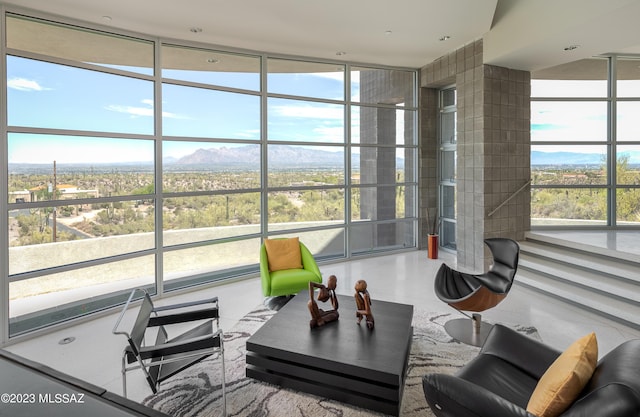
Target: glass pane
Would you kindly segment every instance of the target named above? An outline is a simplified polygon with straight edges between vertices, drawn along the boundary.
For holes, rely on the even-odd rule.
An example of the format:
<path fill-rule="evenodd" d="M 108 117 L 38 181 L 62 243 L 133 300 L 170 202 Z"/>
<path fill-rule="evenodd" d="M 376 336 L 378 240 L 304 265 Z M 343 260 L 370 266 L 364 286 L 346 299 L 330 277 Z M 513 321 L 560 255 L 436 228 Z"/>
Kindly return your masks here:
<path fill-rule="evenodd" d="M 453 250 L 457 249 L 455 232 L 456 234 L 456 223 L 451 221 L 444 220 L 441 225 L 439 243 L 441 247 Z"/>
<path fill-rule="evenodd" d="M 351 106 L 351 143 L 397 145 L 415 145 L 415 140 L 414 129 L 417 112 L 410 110 L 406 110 L 384 107 L 367 107 Z"/>
<path fill-rule="evenodd" d="M 153 140 L 137 140 L 10 133 L 8 139 L 8 148 L 9 202 L 27 202 L 58 199 L 94 198 L 119 195 L 141 195 L 153 193 L 154 145 Z"/>
<path fill-rule="evenodd" d="M 300 232 L 295 232 L 281 235 L 281 234 L 272 237 L 299 237 L 300 241 L 304 243 L 313 255 L 316 260 L 337 258 L 345 256 L 345 228 L 337 228 Z"/>
<path fill-rule="evenodd" d="M 178 250 L 166 251 L 163 256 L 163 264 L 165 289 L 175 289 L 204 282 L 208 282 L 223 278 L 227 278 L 234 275 L 230 270 L 242 268 L 248 268 L 254 265 L 256 270 L 259 259 L 260 239 L 255 238 L 223 243 L 214 243 L 192 248 Z"/>
<path fill-rule="evenodd" d="M 376 251 L 415 247 L 414 227 L 412 222 L 372 223 L 370 221 L 351 225 L 351 252 L 354 254 L 361 254 Z"/>
<path fill-rule="evenodd" d="M 417 215 L 415 201 L 416 203 L 417 187 L 415 186 L 398 186 L 398 192 L 397 217 L 399 218 L 406 217 L 404 218 L 414 217 Z"/>
<path fill-rule="evenodd" d="M 375 221 L 380 220 L 400 219 L 405 217 L 411 217 L 414 215 L 413 211 L 414 187 L 394 186 L 382 186 L 380 187 L 360 187 L 352 189 L 351 203 L 352 217 L 352 221 L 367 220 Z"/>
<path fill-rule="evenodd" d="M 640 206 L 640 188 L 618 188 L 616 191 L 616 212 L 617 216 L 616 219 L 617 225 L 631 225 L 636 226 L 640 225 L 640 213 L 638 209 Z"/>
<path fill-rule="evenodd" d="M 453 106 L 457 105 L 456 104 L 457 93 L 455 88 L 450 88 L 452 89 L 443 90 L 441 95 L 442 99 L 442 107 L 445 108 Z"/>
<path fill-rule="evenodd" d="M 268 149 L 268 187 L 279 187 L 323 185 L 339 185 L 344 184 L 344 148 L 332 146 L 305 146 L 273 145 L 269 144 Z"/>
<path fill-rule="evenodd" d="M 607 208 L 607 190 L 603 188 L 579 188 L 575 189 L 567 188 L 532 188 L 531 195 L 531 225 L 542 226 L 550 225 L 557 226 L 601 226 L 606 224 Z"/>
<path fill-rule="evenodd" d="M 241 145 L 237 144 L 201 142 L 163 141 L 163 193 L 177 192 L 226 190 L 260 188 L 260 145 L 256 144 Z"/>
<path fill-rule="evenodd" d="M 7 47 L 43 55 L 140 73 L 147 75 L 153 75 L 154 58 L 154 46 L 153 42 L 137 39 L 46 21 L 39 20 L 23 16 L 7 15 L 6 25 L 7 37 Z"/>
<path fill-rule="evenodd" d="M 352 147 L 352 173 L 351 177 L 354 184 L 392 184 L 405 181 L 405 173 L 404 168 L 406 162 L 413 164 L 413 160 L 405 161 L 405 153 L 402 148 L 382 147 Z M 413 150 L 406 149 L 408 156 L 413 157 Z"/>
<path fill-rule="evenodd" d="M 415 106 L 415 71 L 381 69 L 360 67 L 351 67 L 351 97 L 352 101 L 357 102 L 375 104 L 381 104 L 402 105 L 407 107 L 411 107 Z"/>
<path fill-rule="evenodd" d="M 456 219 L 456 197 L 455 186 L 441 186 L 442 194 L 441 199 L 442 209 L 441 217 L 449 219 Z"/>
<path fill-rule="evenodd" d="M 617 147 L 617 183 L 627 185 L 640 185 L 640 145 L 626 145 Z"/>
<path fill-rule="evenodd" d="M 154 207 L 152 202 L 125 202 L 83 204 L 63 206 L 55 208 L 51 207 L 22 209 L 9 211 L 8 223 L 9 229 L 9 271 L 10 275 L 103 258 L 148 249 L 154 248 Z"/>
<path fill-rule="evenodd" d="M 170 246 L 185 243 L 214 240 L 260 232 L 260 193 L 249 193 L 207 196 L 175 197 L 165 199 L 163 211 L 164 246 Z"/>
<path fill-rule="evenodd" d="M 237 139 L 260 139 L 260 96 L 167 84 L 163 84 L 163 136 L 224 138 Z"/>
<path fill-rule="evenodd" d="M 361 107 L 354 105 L 349 106 L 351 117 L 350 143 L 357 144 L 361 143 L 360 133 L 361 135 L 361 126 L 360 128 L 361 120 Z"/>
<path fill-rule="evenodd" d="M 282 94 L 337 100 L 344 100 L 344 83 L 345 65 L 340 65 L 278 59 L 268 59 L 267 66 L 268 71 L 267 80 L 268 92 Z"/>
<path fill-rule="evenodd" d="M 457 141 L 456 130 L 457 116 L 457 112 L 449 112 L 441 113 L 440 120 L 441 121 L 440 128 L 440 143 L 445 144 L 455 144 Z"/>
<path fill-rule="evenodd" d="M 617 78 L 617 85 L 616 83 L 618 97 L 640 97 L 640 58 L 624 57 L 626 58 L 619 57 L 616 62 Z"/>
<path fill-rule="evenodd" d="M 398 148 L 396 152 L 397 170 L 398 168 L 397 179 L 401 182 L 416 182 L 418 177 L 416 172 L 417 148 Z"/>
<path fill-rule="evenodd" d="M 596 58 L 575 61 L 546 69 L 532 72 L 531 77 L 531 97 L 607 97 L 608 59 Z"/>
<path fill-rule="evenodd" d="M 407 171 L 405 171 L 405 159 L 403 158 L 404 154 L 403 149 L 396 149 L 396 182 L 405 182 L 406 180 L 405 175 Z M 411 162 L 411 160 L 408 161 Z"/>
<path fill-rule="evenodd" d="M 260 57 L 227 53 L 212 50 L 169 45 L 162 45 L 162 77 L 192 82 L 260 91 Z"/>
<path fill-rule="evenodd" d="M 287 230 L 292 228 L 313 227 L 344 224 L 345 212 L 344 200 L 344 188 L 332 189 L 293 190 L 278 192 L 269 192 L 268 197 L 268 225 L 269 231 Z"/>
<path fill-rule="evenodd" d="M 7 104 L 8 124 L 14 126 L 111 132 L 135 134 L 154 134 L 153 82 L 144 80 L 29 59 L 7 56 Z"/>
<path fill-rule="evenodd" d="M 375 246 L 374 241 L 374 223 L 366 222 L 362 222 L 364 223 L 352 224 L 350 228 L 350 234 L 351 252 L 354 254 L 372 252 Z"/>
<path fill-rule="evenodd" d="M 456 165 L 456 151 L 442 151 L 441 154 L 442 161 L 441 162 L 441 181 L 448 182 L 455 182 L 457 170 Z"/>
<path fill-rule="evenodd" d="M 640 102 L 631 101 L 629 102 L 617 101 L 617 141 L 640 141 L 640 123 L 638 123 L 638 116 L 640 113 Z"/>
<path fill-rule="evenodd" d="M 345 139 L 344 124 L 344 106 L 340 105 L 288 99 L 268 98 L 268 140 L 281 141 L 316 142 L 344 143 Z"/>
<path fill-rule="evenodd" d="M 605 145 L 599 146 L 591 145 L 587 146 L 583 145 L 577 146 L 549 145 L 545 146 L 531 146 L 531 170 L 533 185 L 580 185 L 607 184 L 607 167 L 606 163 L 607 149 Z"/>
<path fill-rule="evenodd" d="M 607 141 L 607 102 L 541 102 L 531 101 L 531 141 Z"/>
<path fill-rule="evenodd" d="M 114 305 L 125 302 L 131 289 L 146 287 L 152 290 L 155 286 L 155 263 L 153 254 L 132 259 L 56 273 L 33 278 L 9 282 L 9 296 L 10 334 L 15 335 L 97 312 Z M 39 257 L 46 260 L 47 252 L 45 248 Z M 52 250 L 50 256 L 60 256 L 60 251 Z"/>

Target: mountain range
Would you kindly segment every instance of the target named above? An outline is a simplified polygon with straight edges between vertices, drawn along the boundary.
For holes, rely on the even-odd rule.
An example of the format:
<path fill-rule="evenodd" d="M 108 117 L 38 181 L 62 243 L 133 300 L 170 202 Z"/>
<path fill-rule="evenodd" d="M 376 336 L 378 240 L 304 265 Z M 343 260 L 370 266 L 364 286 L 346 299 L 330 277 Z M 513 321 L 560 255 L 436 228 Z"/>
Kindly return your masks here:
<path fill-rule="evenodd" d="M 188 155 L 178 158 L 168 157 L 163 160 L 164 168 L 171 171 L 190 170 L 232 169 L 256 169 L 260 164 L 260 148 L 254 145 L 212 148 L 207 149 L 201 148 Z M 288 145 L 278 145 L 269 147 L 269 169 L 340 169 L 344 167 L 343 153 Z M 559 151 L 561 152 L 551 152 L 531 151 L 531 166 L 545 167 L 564 166 L 600 167 L 603 163 L 601 154 Z M 82 172 L 89 170 L 97 172 L 109 172 L 115 170 L 119 172 L 153 172 L 153 161 L 120 163 L 70 163 L 58 164 L 58 170 L 71 172 L 75 171 Z M 39 164 L 9 163 L 9 173 L 14 174 L 35 174 L 51 172 L 52 164 Z M 640 151 L 626 151 L 622 154 L 629 156 L 629 165 L 640 166 Z M 351 153 L 352 167 L 360 167 L 360 154 Z M 401 170 L 404 166 L 404 159 L 396 157 L 396 167 Z"/>
<path fill-rule="evenodd" d="M 177 159 L 166 159 L 162 162 L 170 169 L 175 169 L 188 166 L 211 166 L 231 168 L 252 167 L 260 166 L 260 148 L 253 145 L 246 146 L 213 148 L 207 149 L 201 148 L 190 154 Z M 273 169 L 320 168 L 334 168 L 341 169 L 344 165 L 344 157 L 342 152 L 334 152 L 297 146 L 281 145 L 269 146 L 269 167 Z M 352 154 L 352 166 L 359 166 L 360 154 Z M 396 167 L 404 167 L 404 160 L 396 157 Z M 336 148 L 337 151 L 343 148 Z"/>
<path fill-rule="evenodd" d="M 566 151 L 556 152 L 551 152 L 531 151 L 531 166 L 554 166 L 567 165 L 574 166 L 587 165 L 591 166 L 604 164 L 603 158 L 603 154 L 591 153 L 565 152 Z M 626 151 L 621 153 L 629 157 L 629 164 L 634 165 L 640 164 L 640 151 Z"/>
<path fill-rule="evenodd" d="M 203 165 L 223 167 L 236 167 L 257 166 L 260 162 L 260 149 L 252 145 L 246 146 L 199 149 L 191 154 L 172 161 L 164 160 L 166 166 L 174 165 L 175 168 L 188 166 Z M 269 147 L 269 167 L 275 169 L 300 168 L 341 168 L 344 164 L 342 153 L 287 145 L 279 145 Z M 567 152 L 568 151 L 552 152 L 531 151 L 531 166 L 557 166 L 561 165 L 580 166 L 599 166 L 603 163 L 601 154 L 595 153 Z M 629 163 L 633 165 L 640 165 L 640 151 L 628 151 L 623 153 L 629 156 Z M 352 154 L 352 166 L 359 166 L 360 154 Z M 401 158 L 396 158 L 397 167 L 403 167 L 405 161 Z"/>
<path fill-rule="evenodd" d="M 182 157 L 175 161 L 175 165 L 209 165 L 225 167 L 259 166 L 261 160 L 260 147 L 252 145 L 247 146 L 214 148 L 206 149 L 199 149 L 191 154 Z M 343 153 L 290 146 L 274 146 L 269 148 L 269 165 L 274 168 L 319 167 L 342 167 L 344 163 Z"/>

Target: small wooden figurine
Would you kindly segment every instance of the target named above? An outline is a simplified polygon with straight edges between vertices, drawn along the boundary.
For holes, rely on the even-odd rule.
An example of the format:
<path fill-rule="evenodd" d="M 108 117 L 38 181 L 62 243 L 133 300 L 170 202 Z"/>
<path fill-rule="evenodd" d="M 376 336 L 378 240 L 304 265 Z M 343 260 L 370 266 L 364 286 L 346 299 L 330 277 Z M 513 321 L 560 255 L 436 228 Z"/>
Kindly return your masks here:
<path fill-rule="evenodd" d="M 335 275 L 331 275 L 328 279 L 327 286 L 313 282 L 309 282 L 309 295 L 310 299 L 308 303 L 308 307 L 311 314 L 310 327 L 312 328 L 324 326 L 326 323 L 338 320 L 339 316 L 338 309 L 338 300 L 335 291 L 337 284 L 337 279 Z M 317 299 L 322 302 L 327 302 L 330 298 L 333 310 L 325 311 L 319 308 L 314 298 L 315 288 L 319 289 Z"/>
<path fill-rule="evenodd" d="M 367 285 L 366 281 L 362 280 L 358 280 L 355 285 L 355 289 L 356 293 L 354 294 L 356 305 L 356 312 L 357 322 L 359 325 L 363 317 L 365 318 L 366 324 L 369 329 L 374 329 L 374 318 L 371 309 L 371 302 L 369 293 L 367 289 Z"/>

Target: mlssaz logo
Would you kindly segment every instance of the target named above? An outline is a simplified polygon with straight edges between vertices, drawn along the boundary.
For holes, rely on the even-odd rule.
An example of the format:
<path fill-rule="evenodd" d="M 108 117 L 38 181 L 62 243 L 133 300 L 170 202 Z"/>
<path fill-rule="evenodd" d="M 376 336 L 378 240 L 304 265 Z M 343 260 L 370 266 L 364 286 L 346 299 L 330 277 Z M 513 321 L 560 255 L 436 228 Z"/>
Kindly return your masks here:
<path fill-rule="evenodd" d="M 39 396 L 39 403 L 58 404 L 83 404 L 85 394 L 81 393 L 72 394 L 66 393 L 57 393 L 53 394 L 49 393 L 42 394 L 42 392 Z"/>

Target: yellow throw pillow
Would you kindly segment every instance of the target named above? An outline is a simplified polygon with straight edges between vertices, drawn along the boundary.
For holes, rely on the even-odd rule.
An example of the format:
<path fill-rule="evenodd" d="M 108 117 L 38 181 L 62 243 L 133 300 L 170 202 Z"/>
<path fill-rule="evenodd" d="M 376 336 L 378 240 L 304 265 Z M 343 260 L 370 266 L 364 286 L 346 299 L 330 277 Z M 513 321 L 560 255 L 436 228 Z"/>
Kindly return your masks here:
<path fill-rule="evenodd" d="M 275 271 L 289 269 L 301 269 L 302 267 L 301 253 L 300 249 L 299 238 L 280 239 L 265 239 L 265 245 L 269 267 L 269 271 Z"/>
<path fill-rule="evenodd" d="M 556 417 L 565 411 L 576 399 L 591 378 L 597 364 L 598 354 L 598 347 L 595 333 L 591 333 L 577 340 L 552 363 L 539 381 L 527 405 L 527 411 L 539 417 Z"/>

